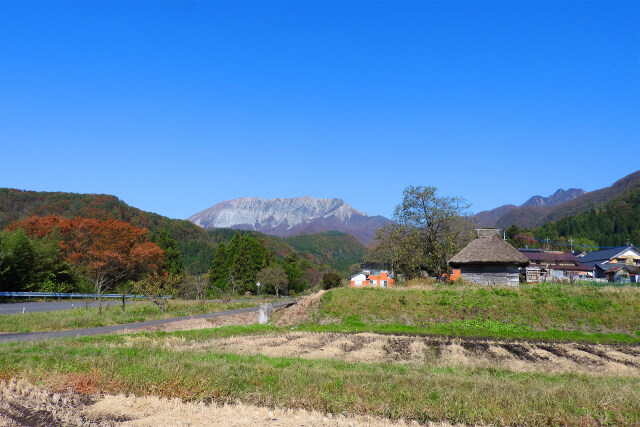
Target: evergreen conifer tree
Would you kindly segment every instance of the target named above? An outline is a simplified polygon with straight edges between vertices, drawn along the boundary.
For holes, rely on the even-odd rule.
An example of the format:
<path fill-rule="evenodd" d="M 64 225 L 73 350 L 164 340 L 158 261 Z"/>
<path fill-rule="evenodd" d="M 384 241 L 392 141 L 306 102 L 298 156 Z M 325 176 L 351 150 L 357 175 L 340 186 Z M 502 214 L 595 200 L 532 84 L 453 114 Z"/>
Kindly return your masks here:
<path fill-rule="evenodd" d="M 172 276 L 177 276 L 183 274 L 185 270 L 181 254 L 177 243 L 173 238 L 170 230 L 164 227 L 158 234 L 154 234 L 151 240 L 157 244 L 164 252 L 163 257 L 163 263 L 162 268 Z"/>
<path fill-rule="evenodd" d="M 262 244 L 248 234 L 244 234 L 239 240 L 237 248 L 237 252 L 230 269 L 230 275 L 235 282 L 232 286 L 237 287 L 236 292 L 244 292 L 248 291 L 254 293 L 257 291 L 256 285 L 256 275 L 262 268 L 266 266 L 266 250 Z"/>
<path fill-rule="evenodd" d="M 220 243 L 212 261 L 209 273 L 209 281 L 212 286 L 224 291 L 228 290 L 228 276 L 229 274 L 227 264 L 227 251 L 224 242 Z"/>

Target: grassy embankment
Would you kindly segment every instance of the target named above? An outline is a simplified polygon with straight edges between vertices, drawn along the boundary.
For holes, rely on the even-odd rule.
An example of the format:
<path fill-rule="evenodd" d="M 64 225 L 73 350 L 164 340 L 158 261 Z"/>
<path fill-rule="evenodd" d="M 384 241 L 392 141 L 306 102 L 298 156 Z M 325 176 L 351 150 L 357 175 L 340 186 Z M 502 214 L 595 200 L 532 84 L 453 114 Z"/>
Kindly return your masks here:
<path fill-rule="evenodd" d="M 425 364 L 348 363 L 335 360 L 311 360 L 213 353 L 207 350 L 172 351 L 170 346 L 152 348 L 127 336 L 103 336 L 30 343 L 0 344 L 0 379 L 18 375 L 53 389 L 73 388 L 83 392 L 124 392 L 139 395 L 152 394 L 194 401 L 241 402 L 270 406 L 313 409 L 334 413 L 358 413 L 394 418 L 476 424 L 547 425 L 635 424 L 640 422 L 640 399 L 640 381 L 636 378 L 617 378 L 562 374 L 518 373 L 495 369 L 475 369 L 436 367 Z M 257 333 L 270 327 L 223 327 L 217 330 L 154 334 L 147 336 L 197 341 L 238 333 Z"/>
<path fill-rule="evenodd" d="M 198 301 L 171 300 L 167 302 L 167 312 L 162 312 L 153 302 L 135 302 L 126 304 L 125 314 L 123 316 L 121 306 L 118 302 L 104 303 L 101 315 L 98 315 L 98 307 L 83 308 L 82 303 L 78 302 L 79 308 L 49 312 L 36 312 L 5 315 L 0 315 L 0 332 L 31 332 L 50 331 L 96 327 L 147 321 L 152 320 L 195 315 L 255 306 L 264 301 L 256 299 L 255 301 L 232 302 L 226 303 L 208 302 L 204 304 Z"/>
<path fill-rule="evenodd" d="M 335 413 L 356 413 L 428 421 L 446 421 L 456 423 L 510 425 L 637 425 L 640 421 L 640 379 L 631 377 L 525 372 L 514 372 L 507 369 L 436 366 L 430 363 L 352 363 L 336 360 L 287 358 L 216 353 L 211 346 L 173 349 L 170 341 L 196 343 L 237 335 L 276 333 L 292 329 L 266 325 L 253 325 L 192 331 L 146 334 L 156 345 L 126 336 L 105 336 L 0 345 L 0 378 L 20 376 L 54 389 L 74 388 L 79 391 L 125 392 L 140 395 L 152 394 L 198 401 L 241 402 L 270 406 L 313 409 Z M 460 286 L 437 286 L 426 289 L 336 289 L 326 293 L 315 310 L 313 322 L 295 326 L 297 330 L 323 331 L 432 333 L 518 339 L 529 338 L 569 339 L 604 342 L 638 343 L 640 326 L 640 290 L 636 288 L 605 288 L 546 285 L 511 288 Z"/>
<path fill-rule="evenodd" d="M 640 289 L 636 287 L 608 288 L 564 285 L 547 285 L 507 287 L 453 286 L 441 285 L 422 290 L 402 288 L 390 289 L 367 289 L 339 288 L 326 293 L 322 298 L 312 323 L 303 324 L 300 329 L 312 331 L 403 333 L 482 337 L 511 339 L 571 340 L 604 343 L 640 343 Z"/>

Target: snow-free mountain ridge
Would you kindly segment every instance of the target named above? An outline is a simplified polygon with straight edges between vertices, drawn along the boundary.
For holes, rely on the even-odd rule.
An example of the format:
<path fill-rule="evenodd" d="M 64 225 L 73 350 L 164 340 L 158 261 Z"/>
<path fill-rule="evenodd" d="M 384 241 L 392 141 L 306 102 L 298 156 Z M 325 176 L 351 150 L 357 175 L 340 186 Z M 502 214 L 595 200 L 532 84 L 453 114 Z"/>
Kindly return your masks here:
<path fill-rule="evenodd" d="M 290 198 L 264 199 L 256 197 L 248 197 L 221 202 L 192 216 L 188 220 L 206 229 L 219 228 L 229 228 L 254 230 L 269 234 L 285 237 L 297 234 L 322 232 L 336 230 L 351 234 L 365 244 L 371 242 L 375 234 L 375 230 L 390 220 L 380 216 L 370 216 L 354 208 L 339 198 L 327 198 L 321 199 L 305 196 L 306 197 Z"/>
<path fill-rule="evenodd" d="M 549 206 L 553 207 L 566 202 L 574 199 L 586 193 L 583 189 L 571 188 L 567 190 L 559 189 L 552 195 L 547 197 L 543 197 L 538 195 L 532 197 L 520 206 Z"/>
<path fill-rule="evenodd" d="M 547 197 L 533 196 L 520 206 L 510 205 L 501 206 L 492 210 L 479 212 L 471 218 L 476 225 L 487 227 L 507 228 L 512 225 L 527 228 L 537 227 L 549 221 L 556 221 L 564 217 L 577 214 L 602 205 L 617 198 L 622 197 L 628 192 L 640 187 L 640 171 L 636 171 L 614 182 L 611 186 L 588 192 L 580 189 L 558 190 L 552 195 Z"/>
<path fill-rule="evenodd" d="M 481 226 L 494 227 L 500 220 L 511 212 L 519 209 L 517 208 L 536 207 L 553 207 L 572 200 L 587 193 L 581 189 L 571 188 L 567 190 L 559 189 L 552 195 L 545 197 L 537 195 L 531 197 L 521 205 L 517 206 L 512 204 L 504 205 L 494 209 L 477 213 L 474 217 L 474 222 Z"/>

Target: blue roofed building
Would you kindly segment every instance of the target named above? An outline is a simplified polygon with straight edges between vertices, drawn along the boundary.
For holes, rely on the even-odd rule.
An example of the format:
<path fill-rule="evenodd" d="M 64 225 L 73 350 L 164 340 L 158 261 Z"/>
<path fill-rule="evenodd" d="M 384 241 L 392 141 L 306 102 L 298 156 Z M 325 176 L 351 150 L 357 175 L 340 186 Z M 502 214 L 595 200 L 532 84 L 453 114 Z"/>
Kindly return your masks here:
<path fill-rule="evenodd" d="M 610 281 L 615 281 L 619 277 L 628 277 L 631 282 L 640 282 L 638 275 L 640 271 L 640 251 L 636 248 L 632 246 L 624 247 L 606 249 L 590 252 L 579 258 L 584 265 L 595 267 L 595 278 L 604 278 Z"/>

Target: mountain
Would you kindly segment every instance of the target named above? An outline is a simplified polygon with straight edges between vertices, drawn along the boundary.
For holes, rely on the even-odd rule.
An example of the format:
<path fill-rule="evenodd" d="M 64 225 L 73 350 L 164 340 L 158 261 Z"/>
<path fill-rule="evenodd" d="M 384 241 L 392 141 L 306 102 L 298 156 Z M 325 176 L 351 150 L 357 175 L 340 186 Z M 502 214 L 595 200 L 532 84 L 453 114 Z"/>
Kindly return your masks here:
<path fill-rule="evenodd" d="M 509 205 L 504 205 L 494 209 L 482 211 L 478 213 L 471 217 L 472 221 L 476 224 L 480 226 L 487 227 L 494 227 L 498 220 L 508 212 L 518 207 L 516 205 L 508 204 Z"/>
<path fill-rule="evenodd" d="M 132 207 L 112 195 L 98 194 L 84 194 L 61 192 L 47 192 L 27 191 L 5 188 L 0 188 L 0 230 L 14 221 L 24 219 L 31 216 L 42 216 L 53 215 L 72 218 L 77 217 L 83 217 L 103 220 L 114 219 L 145 227 L 155 233 L 165 228 L 170 229 L 173 237 L 177 242 L 183 257 L 183 261 L 188 270 L 200 272 L 208 270 L 215 248 L 207 232 L 203 229 L 186 220 L 173 219 Z"/>
<path fill-rule="evenodd" d="M 130 206 L 113 195 L 26 191 L 6 188 L 0 188 L 0 230 L 15 221 L 32 216 L 54 215 L 71 218 L 76 217 L 94 218 L 103 220 L 114 219 L 145 227 L 154 232 L 168 227 L 177 242 L 187 269 L 192 272 L 204 272 L 208 270 L 219 241 L 229 241 L 236 234 L 234 230 L 226 229 L 206 230 L 186 220 L 173 219 Z M 297 236 L 290 241 L 284 238 L 263 234 L 251 231 L 252 236 L 260 240 L 278 256 L 283 257 L 296 253 L 318 264 L 327 264 L 345 275 L 350 264 L 362 262 L 366 248 L 352 236 L 348 234 L 334 232 Z"/>
<path fill-rule="evenodd" d="M 575 243 L 582 238 L 587 239 L 599 245 L 609 247 L 619 247 L 631 244 L 640 245 L 640 187 L 627 191 L 624 195 L 595 208 L 584 211 L 576 215 L 565 216 L 557 221 L 550 221 L 533 230 L 533 234 L 539 238 L 545 238 L 542 236 L 558 236 L 568 243 L 572 238 Z"/>
<path fill-rule="evenodd" d="M 28 191 L 5 188 L 0 188 L 0 230 L 14 221 L 24 219 L 31 216 L 41 216 L 54 215 L 71 218 L 82 217 L 104 220 L 109 219 L 114 219 L 145 227 L 154 232 L 159 231 L 164 228 L 171 229 L 173 237 L 178 241 L 199 240 L 209 240 L 206 231 L 185 220 L 173 219 L 149 212 L 130 206 L 113 195 L 97 194 L 85 194 L 61 192 L 46 192 Z"/>
<path fill-rule="evenodd" d="M 564 217 L 577 214 L 594 208 L 598 208 L 615 199 L 622 197 L 627 193 L 635 189 L 640 188 L 640 170 L 633 173 L 617 181 L 609 187 L 585 193 L 577 197 L 554 206 L 544 205 L 522 206 L 511 210 L 504 214 L 494 225 L 499 228 L 506 228 L 512 225 L 515 225 L 526 228 L 532 228 L 543 224 L 550 221 L 556 221 Z"/>
<path fill-rule="evenodd" d="M 311 234 L 329 231 L 338 231 L 351 234 L 364 244 L 371 243 L 375 234 L 375 230 L 390 221 L 382 216 L 370 216 L 355 209 L 341 199 L 320 199 L 309 197 L 265 199 L 253 197 L 248 197 L 221 202 L 188 218 L 189 221 L 206 229 L 219 228 L 228 228 L 259 231 L 261 233 L 286 237 L 301 234 Z"/>
<path fill-rule="evenodd" d="M 569 201 L 581 196 L 587 192 L 581 189 L 572 188 L 568 190 L 559 189 L 552 195 L 547 197 L 543 197 L 538 195 L 532 197 L 520 206 L 548 206 L 552 207 Z"/>

